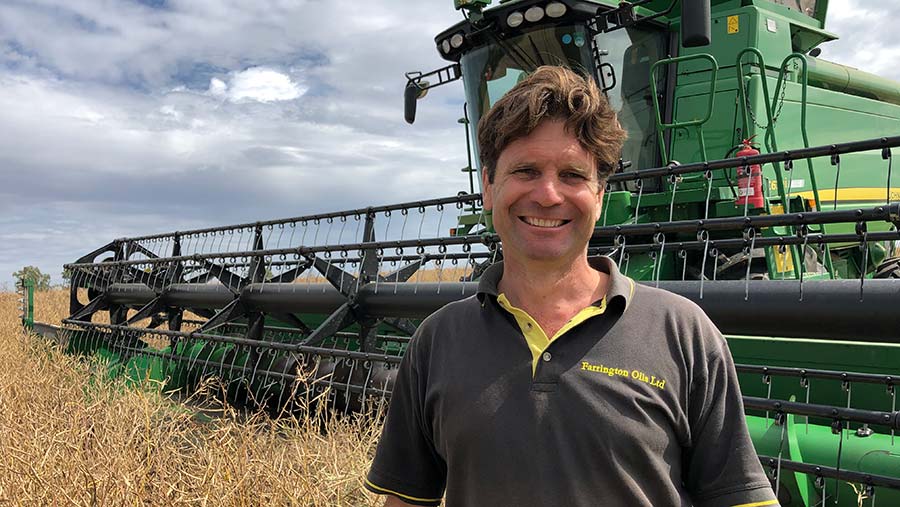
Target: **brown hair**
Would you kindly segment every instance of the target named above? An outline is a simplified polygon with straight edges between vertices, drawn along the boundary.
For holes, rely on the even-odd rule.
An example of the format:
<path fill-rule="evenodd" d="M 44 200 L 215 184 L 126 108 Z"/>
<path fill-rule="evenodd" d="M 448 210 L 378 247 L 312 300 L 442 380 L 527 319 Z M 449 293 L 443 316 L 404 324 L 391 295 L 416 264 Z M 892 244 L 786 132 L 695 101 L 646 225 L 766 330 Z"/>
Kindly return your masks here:
<path fill-rule="evenodd" d="M 479 121 L 477 132 L 482 169 L 488 171 L 488 182 L 494 182 L 497 162 L 501 153 L 510 143 L 527 136 L 545 120 L 561 120 L 565 122 L 566 129 L 576 137 L 583 148 L 597 160 L 597 173 L 601 184 L 614 171 L 619 160 L 622 145 L 627 135 L 619 124 L 614 111 L 592 78 L 586 78 L 566 67 L 542 66 L 504 95 Z"/>

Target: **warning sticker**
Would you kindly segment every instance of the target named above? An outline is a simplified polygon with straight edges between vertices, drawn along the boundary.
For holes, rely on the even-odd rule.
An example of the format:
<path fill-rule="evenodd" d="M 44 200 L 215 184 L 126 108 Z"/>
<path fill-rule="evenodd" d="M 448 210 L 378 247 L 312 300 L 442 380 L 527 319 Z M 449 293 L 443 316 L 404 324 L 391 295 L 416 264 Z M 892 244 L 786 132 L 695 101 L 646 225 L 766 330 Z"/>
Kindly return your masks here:
<path fill-rule="evenodd" d="M 727 33 L 730 34 L 739 33 L 739 16 L 737 15 L 727 16 Z"/>

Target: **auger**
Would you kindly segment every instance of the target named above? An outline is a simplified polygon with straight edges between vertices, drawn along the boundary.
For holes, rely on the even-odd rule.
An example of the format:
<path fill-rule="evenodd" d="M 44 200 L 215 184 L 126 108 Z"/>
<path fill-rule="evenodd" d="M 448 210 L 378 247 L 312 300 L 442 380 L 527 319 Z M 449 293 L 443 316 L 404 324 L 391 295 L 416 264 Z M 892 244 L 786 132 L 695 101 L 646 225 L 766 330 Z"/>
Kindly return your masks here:
<path fill-rule="evenodd" d="M 892 181 L 892 151 L 900 140 L 900 84 L 817 58 L 820 44 L 835 37 L 824 30 L 826 2 L 642 0 L 636 2 L 511 0 L 489 9 L 489 0 L 456 1 L 467 17 L 434 38 L 439 54 L 451 63 L 435 71 L 407 73 L 405 120 L 414 122 L 417 102 L 427 90 L 462 78 L 466 92 L 463 122 L 469 142 L 469 191 L 443 198 L 115 240 L 71 262 L 70 315 L 59 328 L 33 322 L 32 286 L 22 285 L 27 304 L 23 324 L 57 337 L 70 353 L 107 357 L 112 372 L 189 393 L 208 378 L 217 377 L 229 402 L 279 413 L 302 410 L 295 397 L 304 395 L 340 413 L 367 411 L 389 399 L 397 366 L 418 323 L 442 305 L 474 295 L 480 273 L 504 254 L 476 190 L 480 173 L 472 134 L 480 118 L 498 97 L 540 64 L 563 64 L 591 73 L 609 97 L 629 135 L 617 173 L 610 178 L 588 255 L 609 255 L 630 278 L 675 292 L 696 301 L 725 333 L 739 371 L 749 427 L 762 463 L 770 470 L 782 505 L 891 505 L 900 505 L 900 448 L 894 439 L 900 424 L 895 398 L 900 362 L 900 190 Z M 753 135 L 760 141 L 760 154 L 740 150 Z M 760 185 L 747 183 L 757 170 Z"/>

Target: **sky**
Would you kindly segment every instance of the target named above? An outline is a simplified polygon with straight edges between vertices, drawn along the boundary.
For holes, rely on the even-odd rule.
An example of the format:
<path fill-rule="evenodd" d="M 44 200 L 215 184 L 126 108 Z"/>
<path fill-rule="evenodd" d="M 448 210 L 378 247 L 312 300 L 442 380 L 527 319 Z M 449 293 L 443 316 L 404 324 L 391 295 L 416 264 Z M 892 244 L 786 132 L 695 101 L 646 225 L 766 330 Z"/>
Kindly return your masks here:
<path fill-rule="evenodd" d="M 12 273 L 24 265 L 35 265 L 59 282 L 62 265 L 116 238 L 452 195 L 469 186 L 460 168 L 466 165 L 465 134 L 456 121 L 462 114 L 462 84 L 458 82 L 433 90 L 419 104 L 416 125 L 403 122 L 402 99 L 405 71 L 428 71 L 445 65 L 435 50 L 433 36 L 461 19 L 449 0 L 401 1 L 357 0 L 0 0 L 0 289 L 12 287 Z M 823 46 L 822 57 L 900 81 L 900 41 L 893 36 L 900 0 L 851 2 L 831 0 L 827 29 L 843 37 Z"/>

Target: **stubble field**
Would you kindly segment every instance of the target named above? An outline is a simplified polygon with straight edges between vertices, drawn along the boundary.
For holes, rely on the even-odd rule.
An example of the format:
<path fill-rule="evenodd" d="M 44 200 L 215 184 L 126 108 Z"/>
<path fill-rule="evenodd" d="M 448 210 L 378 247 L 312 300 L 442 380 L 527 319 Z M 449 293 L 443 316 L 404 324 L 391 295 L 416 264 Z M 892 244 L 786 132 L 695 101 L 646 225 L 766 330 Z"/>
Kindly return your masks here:
<path fill-rule="evenodd" d="M 20 331 L 15 293 L 0 293 L 0 505 L 242 505 L 363 506 L 382 504 L 380 498 L 365 491 L 362 484 L 381 427 L 371 418 L 329 420 L 324 431 L 316 421 L 283 419 L 275 421 L 259 415 L 235 414 L 223 408 L 219 417 L 206 418 L 152 389 L 133 389 L 101 377 L 102 366 L 68 356 L 41 340 Z M 36 320 L 57 324 L 67 313 L 68 295 L 62 291 L 49 291 L 36 294 Z"/>

